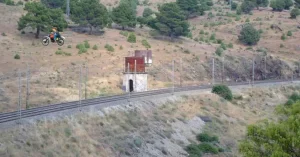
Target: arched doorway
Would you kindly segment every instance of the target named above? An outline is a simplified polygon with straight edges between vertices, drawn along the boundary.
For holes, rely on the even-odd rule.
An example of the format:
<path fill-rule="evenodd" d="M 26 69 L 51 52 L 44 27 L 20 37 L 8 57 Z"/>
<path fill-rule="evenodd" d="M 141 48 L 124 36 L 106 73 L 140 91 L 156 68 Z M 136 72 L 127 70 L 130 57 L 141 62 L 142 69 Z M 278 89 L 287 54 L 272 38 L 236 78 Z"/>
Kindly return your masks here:
<path fill-rule="evenodd" d="M 129 92 L 133 92 L 134 91 L 133 84 L 133 80 L 130 79 L 129 82 Z"/>

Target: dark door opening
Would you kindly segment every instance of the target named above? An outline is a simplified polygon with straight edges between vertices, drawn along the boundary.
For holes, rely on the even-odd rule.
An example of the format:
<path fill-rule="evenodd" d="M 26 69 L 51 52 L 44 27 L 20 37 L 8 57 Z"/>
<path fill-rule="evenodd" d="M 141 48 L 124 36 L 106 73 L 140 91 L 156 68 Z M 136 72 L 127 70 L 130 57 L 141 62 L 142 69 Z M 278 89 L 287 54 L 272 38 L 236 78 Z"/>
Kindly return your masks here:
<path fill-rule="evenodd" d="M 133 80 L 130 79 L 129 82 L 129 92 L 133 92 L 134 91 L 133 86 Z"/>

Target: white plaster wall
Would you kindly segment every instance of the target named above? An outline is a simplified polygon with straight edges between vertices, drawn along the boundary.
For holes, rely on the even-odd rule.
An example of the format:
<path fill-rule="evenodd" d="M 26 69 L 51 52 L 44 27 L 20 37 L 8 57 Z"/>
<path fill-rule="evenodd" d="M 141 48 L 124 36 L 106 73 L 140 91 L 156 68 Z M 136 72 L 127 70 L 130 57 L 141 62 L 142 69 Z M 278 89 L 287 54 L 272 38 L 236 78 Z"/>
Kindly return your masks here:
<path fill-rule="evenodd" d="M 147 91 L 147 85 L 148 81 L 147 78 L 147 74 L 124 74 L 123 77 L 123 86 L 126 87 L 126 92 L 129 92 L 129 81 L 130 79 L 133 80 L 133 85 L 134 91 L 132 92 L 138 92 Z"/>

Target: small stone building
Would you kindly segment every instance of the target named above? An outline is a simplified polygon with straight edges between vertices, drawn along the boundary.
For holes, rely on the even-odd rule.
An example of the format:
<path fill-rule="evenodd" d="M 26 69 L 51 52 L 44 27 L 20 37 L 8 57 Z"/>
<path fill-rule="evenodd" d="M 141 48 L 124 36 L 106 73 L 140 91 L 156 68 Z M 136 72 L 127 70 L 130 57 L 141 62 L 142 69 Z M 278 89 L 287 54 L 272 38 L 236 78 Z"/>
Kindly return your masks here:
<path fill-rule="evenodd" d="M 148 76 L 145 70 L 145 61 L 144 57 L 125 57 L 125 62 L 123 80 L 123 90 L 127 92 L 140 92 L 147 91 L 147 88 Z"/>

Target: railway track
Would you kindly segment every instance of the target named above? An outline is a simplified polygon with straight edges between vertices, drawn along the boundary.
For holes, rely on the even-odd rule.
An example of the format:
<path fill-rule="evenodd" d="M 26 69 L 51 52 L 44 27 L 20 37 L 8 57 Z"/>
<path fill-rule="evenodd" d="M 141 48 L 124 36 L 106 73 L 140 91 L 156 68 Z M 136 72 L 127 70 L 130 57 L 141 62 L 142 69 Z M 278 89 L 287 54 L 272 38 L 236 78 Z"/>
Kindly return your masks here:
<path fill-rule="evenodd" d="M 100 97 L 92 99 L 83 100 L 79 101 L 76 101 L 58 104 L 51 105 L 40 107 L 33 108 L 25 110 L 11 112 L 5 113 L 0 113 L 0 123 L 3 123 L 17 120 L 21 118 L 25 118 L 32 117 L 45 114 L 57 112 L 72 109 L 79 108 L 87 106 L 96 105 L 123 100 L 127 100 L 134 98 L 140 98 L 148 96 L 152 96 L 156 95 L 165 94 L 176 92 L 192 91 L 194 90 L 209 89 L 213 86 L 211 85 L 206 85 L 202 86 L 194 86 L 180 87 L 164 89 L 148 91 L 144 92 L 132 93 L 117 95 L 104 97 Z M 278 83 L 284 83 L 291 82 L 291 80 L 270 80 L 266 81 L 257 81 L 253 84 L 257 84 Z M 241 82 L 239 83 L 233 83 L 227 85 L 229 86 L 234 86 L 249 85 L 249 83 Z"/>

